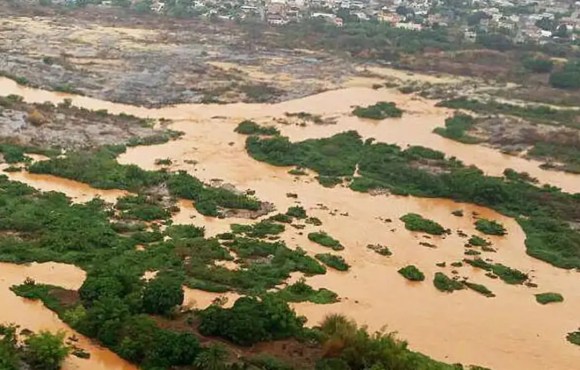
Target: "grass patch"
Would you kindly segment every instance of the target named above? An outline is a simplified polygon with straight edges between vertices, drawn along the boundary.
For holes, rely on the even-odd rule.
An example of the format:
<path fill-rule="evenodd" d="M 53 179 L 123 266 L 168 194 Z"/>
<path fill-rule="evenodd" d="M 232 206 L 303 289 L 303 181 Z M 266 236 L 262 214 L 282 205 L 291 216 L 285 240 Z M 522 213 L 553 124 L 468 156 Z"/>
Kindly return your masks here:
<path fill-rule="evenodd" d="M 286 215 L 292 217 L 300 219 L 305 219 L 307 218 L 307 214 L 304 208 L 300 206 L 292 206 L 290 207 L 289 207 L 286 213 Z"/>
<path fill-rule="evenodd" d="M 477 230 L 487 235 L 494 235 L 501 236 L 506 235 L 507 232 L 505 228 L 502 224 L 495 221 L 495 220 L 479 219 L 475 222 L 476 231 Z"/>
<path fill-rule="evenodd" d="M 475 144 L 480 142 L 480 140 L 474 137 L 467 135 L 466 132 L 470 130 L 473 126 L 476 120 L 471 116 L 463 114 L 455 113 L 454 116 L 445 120 L 445 127 L 439 127 L 434 129 L 433 132 L 437 134 L 446 138 L 461 142 L 465 144 Z"/>
<path fill-rule="evenodd" d="M 376 244 L 378 245 L 369 244 L 367 247 L 369 249 L 380 255 L 385 256 L 390 256 L 393 254 L 392 253 L 389 248 L 389 247 L 381 245 Z"/>
<path fill-rule="evenodd" d="M 475 260 L 466 259 L 463 261 L 475 267 L 480 268 L 491 272 L 497 276 L 505 282 L 509 284 L 523 284 L 529 278 L 528 275 L 516 269 L 511 268 L 499 263 L 493 264 L 486 262 L 479 258 L 473 259 Z"/>
<path fill-rule="evenodd" d="M 336 251 L 339 251 L 344 249 L 340 242 L 332 237 L 326 233 L 322 231 L 323 232 L 312 232 L 307 235 L 309 240 L 321 245 L 332 249 Z"/>
<path fill-rule="evenodd" d="M 345 271 L 349 270 L 350 266 L 341 256 L 329 254 L 330 253 L 325 253 L 327 254 L 316 254 L 315 257 L 329 267 L 333 268 L 340 271 Z"/>
<path fill-rule="evenodd" d="M 330 290 L 323 288 L 316 290 L 307 284 L 304 279 L 300 279 L 299 281 L 282 289 L 274 294 L 287 302 L 303 302 L 307 301 L 318 304 L 330 304 L 338 301 L 338 295 Z"/>
<path fill-rule="evenodd" d="M 495 294 L 486 287 L 483 285 L 466 281 L 465 283 L 464 281 L 464 285 L 473 290 L 487 297 L 495 297 Z"/>
<path fill-rule="evenodd" d="M 409 265 L 407 266 L 402 268 L 398 270 L 399 275 L 400 274 L 408 280 L 413 281 L 422 281 L 425 279 L 425 275 L 415 266 L 413 265 Z"/>
<path fill-rule="evenodd" d="M 391 102 L 379 102 L 371 106 L 365 107 L 356 107 L 352 112 L 356 117 L 371 119 L 376 120 L 380 120 L 388 118 L 397 118 L 402 117 L 403 111 L 397 107 L 395 103 Z"/>
<path fill-rule="evenodd" d="M 440 291 L 445 292 L 452 292 L 458 290 L 464 289 L 464 285 L 461 283 L 448 277 L 448 276 L 441 272 L 436 272 L 434 278 L 433 283 L 436 288 Z"/>
<path fill-rule="evenodd" d="M 441 235 L 445 233 L 445 229 L 441 225 L 434 221 L 424 218 L 420 215 L 414 213 L 410 213 L 401 217 L 400 220 L 404 222 L 406 230 L 424 232 L 433 235 Z"/>
<path fill-rule="evenodd" d="M 272 126 L 268 126 L 266 127 L 258 125 L 256 122 L 249 120 L 245 120 L 238 124 L 238 125 L 234 131 L 241 134 L 246 135 L 279 135 L 280 131 L 276 128 Z"/>
<path fill-rule="evenodd" d="M 535 294 L 536 301 L 541 304 L 544 305 L 550 303 L 559 302 L 563 302 L 564 298 L 561 294 L 557 293 L 549 292 L 545 292 L 547 293 L 543 293 Z"/>
<path fill-rule="evenodd" d="M 580 346 L 580 329 L 577 331 L 568 333 L 566 337 L 566 339 L 571 343 Z"/>
<path fill-rule="evenodd" d="M 491 244 L 492 243 L 476 235 L 472 235 L 468 241 L 469 244 L 473 246 L 477 246 L 481 247 L 486 246 L 490 246 Z"/>

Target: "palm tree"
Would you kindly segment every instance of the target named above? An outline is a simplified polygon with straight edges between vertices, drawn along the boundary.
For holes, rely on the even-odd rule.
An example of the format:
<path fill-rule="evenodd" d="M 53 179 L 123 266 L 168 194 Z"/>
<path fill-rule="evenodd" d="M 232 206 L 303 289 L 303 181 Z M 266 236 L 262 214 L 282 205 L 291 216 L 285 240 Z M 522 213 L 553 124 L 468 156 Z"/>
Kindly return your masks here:
<path fill-rule="evenodd" d="M 195 360 L 194 365 L 197 368 L 201 370 L 222 370 L 226 369 L 226 361 L 228 357 L 228 352 L 223 345 L 217 344 L 212 344 L 200 353 Z"/>

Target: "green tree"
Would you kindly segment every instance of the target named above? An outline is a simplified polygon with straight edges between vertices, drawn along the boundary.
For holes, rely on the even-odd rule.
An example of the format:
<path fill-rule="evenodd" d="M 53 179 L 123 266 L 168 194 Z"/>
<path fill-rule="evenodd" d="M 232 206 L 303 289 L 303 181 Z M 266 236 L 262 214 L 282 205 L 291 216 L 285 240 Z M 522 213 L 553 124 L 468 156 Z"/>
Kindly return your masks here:
<path fill-rule="evenodd" d="M 42 331 L 37 334 L 33 334 L 28 337 L 25 342 L 25 360 L 33 369 L 44 370 L 59 370 L 63 362 L 70 353 L 70 348 L 64 344 L 65 334 L 64 332 L 59 332 L 55 334 L 46 331 Z"/>
<path fill-rule="evenodd" d="M 12 325 L 6 326 L 0 324 L 0 369 L 5 370 L 18 370 L 20 367 L 20 361 L 18 355 L 17 348 L 17 344 L 16 327 Z"/>
<path fill-rule="evenodd" d="M 176 306 L 182 304 L 184 297 L 184 293 L 181 279 L 173 275 L 162 273 L 158 275 L 146 285 L 143 295 L 143 308 L 147 313 L 154 314 L 167 314 Z"/>
<path fill-rule="evenodd" d="M 212 344 L 200 353 L 197 357 L 194 363 L 195 367 L 201 370 L 222 370 L 226 369 L 226 361 L 228 356 L 228 352 L 222 345 L 218 344 Z"/>

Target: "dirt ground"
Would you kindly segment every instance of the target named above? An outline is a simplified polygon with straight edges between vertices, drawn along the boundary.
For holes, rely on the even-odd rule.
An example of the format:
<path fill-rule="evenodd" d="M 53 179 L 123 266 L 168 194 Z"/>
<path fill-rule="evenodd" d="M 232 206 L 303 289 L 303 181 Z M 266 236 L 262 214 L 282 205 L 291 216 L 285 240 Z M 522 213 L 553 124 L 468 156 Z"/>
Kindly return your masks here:
<path fill-rule="evenodd" d="M 215 24 L 202 20 L 181 20 L 177 22 L 160 17 L 146 16 L 137 19 L 113 9 L 90 8 L 66 12 L 48 8 L 16 8 L 0 4 L 0 13 L 4 13 L 0 21 L 0 73 L 30 85 L 52 90 L 78 93 L 110 101 L 147 106 L 157 106 L 181 103 L 276 102 L 310 95 L 336 85 L 355 72 L 351 63 L 326 54 L 294 50 L 269 50 L 259 49 L 244 42 L 233 24 Z"/>

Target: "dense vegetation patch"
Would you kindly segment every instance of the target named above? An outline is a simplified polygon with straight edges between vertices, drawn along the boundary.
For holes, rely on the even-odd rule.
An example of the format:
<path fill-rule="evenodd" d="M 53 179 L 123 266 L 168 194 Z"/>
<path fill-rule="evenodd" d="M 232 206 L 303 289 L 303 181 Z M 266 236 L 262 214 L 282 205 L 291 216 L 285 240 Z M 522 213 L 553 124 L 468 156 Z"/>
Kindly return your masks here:
<path fill-rule="evenodd" d="M 580 61 L 570 61 L 560 70 L 553 72 L 550 76 L 549 83 L 554 87 L 564 89 L 580 89 Z"/>
<path fill-rule="evenodd" d="M 521 284 L 528 280 L 528 275 L 516 269 L 508 267 L 502 264 L 498 263 L 493 264 L 485 261 L 480 258 L 477 258 L 473 260 L 467 259 L 463 260 L 474 267 L 480 268 L 491 272 L 496 275 L 505 282 L 509 284 Z"/>
<path fill-rule="evenodd" d="M 495 235 L 502 236 L 506 234 L 507 232 L 504 226 L 500 223 L 494 220 L 482 219 L 478 219 L 475 223 L 476 230 L 488 235 Z"/>
<path fill-rule="evenodd" d="M 79 181 L 100 189 L 120 189 L 139 192 L 165 184 L 172 196 L 194 201 L 195 208 L 201 213 L 208 216 L 218 216 L 221 208 L 258 210 L 261 203 L 252 197 L 222 188 L 209 187 L 196 178 L 183 171 L 172 173 L 161 171 L 146 171 L 134 165 L 120 165 L 115 158 L 126 149 L 122 146 L 108 146 L 92 151 L 84 151 L 70 152 L 65 156 L 37 162 L 29 166 L 29 171 L 33 173 L 49 174 Z"/>
<path fill-rule="evenodd" d="M 246 135 L 279 135 L 280 133 L 278 129 L 272 126 L 265 127 L 257 124 L 256 122 L 248 120 L 244 120 L 236 126 L 235 132 Z"/>
<path fill-rule="evenodd" d="M 495 297 L 495 294 L 490 290 L 488 288 L 481 284 L 473 283 L 466 281 L 465 280 L 464 285 L 473 290 L 487 297 Z"/>
<path fill-rule="evenodd" d="M 469 110 L 477 113 L 486 114 L 501 114 L 514 116 L 529 120 L 548 124 L 555 123 L 575 128 L 580 128 L 580 123 L 577 122 L 576 118 L 580 113 L 572 109 L 555 109 L 548 106 L 540 105 L 528 105 L 524 106 L 507 103 L 502 103 L 494 100 L 483 102 L 462 97 L 448 100 L 438 103 L 439 106 L 455 109 Z"/>
<path fill-rule="evenodd" d="M 577 331 L 568 333 L 566 337 L 567 340 L 571 343 L 580 346 L 580 330 Z"/>
<path fill-rule="evenodd" d="M 28 333 L 23 330 L 19 332 L 17 327 L 13 325 L 0 325 L 0 369 L 5 370 L 16 370 L 25 368 L 29 368 L 35 370 L 59 370 L 67 356 L 71 353 L 71 349 L 64 342 L 65 336 L 65 332 L 59 332 L 54 334 L 47 331 L 41 331 L 38 333 Z"/>
<path fill-rule="evenodd" d="M 395 145 L 376 143 L 371 140 L 363 141 L 356 132 L 350 131 L 322 139 L 313 139 L 291 144 L 287 138 L 279 137 L 269 139 L 247 138 L 246 147 L 250 155 L 258 160 L 281 166 L 297 165 L 316 171 L 322 175 L 351 177 L 358 163 L 360 176 L 353 179 L 350 185 L 352 190 L 364 192 L 386 189 L 395 194 L 447 198 L 462 202 L 469 202 L 489 207 L 501 213 L 515 218 L 526 233 L 526 245 L 528 254 L 559 267 L 568 268 L 580 267 L 580 232 L 571 228 L 569 223 L 580 219 L 580 195 L 567 194 L 554 187 L 546 186 L 541 187 L 527 181 L 487 176 L 481 171 L 473 167 L 467 167 L 453 159 L 446 159 L 443 153 L 421 147 L 413 147 L 403 150 Z"/>
<path fill-rule="evenodd" d="M 379 102 L 371 106 L 365 107 L 356 107 L 352 112 L 356 117 L 371 119 L 376 120 L 380 120 L 388 118 L 397 118 L 402 117 L 403 111 L 397 107 L 395 103 L 391 102 Z"/>
<path fill-rule="evenodd" d="M 410 213 L 405 215 L 400 218 L 405 224 L 405 228 L 411 231 L 418 231 L 427 233 L 433 235 L 441 235 L 445 233 L 445 229 L 439 224 L 434 221 L 424 218 L 420 215 L 414 213 Z"/>
<path fill-rule="evenodd" d="M 444 128 L 440 127 L 434 129 L 434 132 L 441 136 L 454 140 L 467 144 L 477 144 L 480 140 L 474 137 L 467 135 L 465 131 L 469 131 L 473 127 L 475 120 L 472 116 L 464 114 L 457 113 L 456 112 L 454 116 L 446 119 Z"/>
<path fill-rule="evenodd" d="M 323 288 L 316 290 L 309 286 L 304 279 L 301 279 L 295 283 L 290 285 L 275 293 L 275 295 L 287 302 L 303 302 L 308 301 L 319 304 L 328 304 L 338 302 L 338 295 L 330 290 Z"/>
<path fill-rule="evenodd" d="M 351 266 L 345 261 L 343 257 L 336 255 L 326 253 L 324 254 L 316 254 L 315 257 L 329 267 L 333 268 L 340 271 L 347 271 Z"/>
<path fill-rule="evenodd" d="M 541 304 L 546 304 L 556 302 L 563 302 L 564 298 L 561 294 L 552 292 L 545 292 L 547 293 L 543 293 L 535 294 L 536 301 Z"/>
<path fill-rule="evenodd" d="M 439 290 L 443 292 L 452 292 L 458 290 L 464 289 L 464 285 L 460 282 L 457 281 L 450 278 L 442 272 L 436 272 L 434 278 L 433 283 L 435 287 Z"/>
<path fill-rule="evenodd" d="M 398 273 L 405 277 L 407 279 L 411 281 L 423 281 L 425 278 L 424 274 L 415 266 L 413 265 L 409 265 L 407 266 L 402 268 L 398 270 Z"/>
<path fill-rule="evenodd" d="M 331 248 L 336 251 L 343 250 L 344 248 L 339 241 L 333 238 L 326 233 L 322 231 L 323 232 L 312 232 L 308 234 L 308 239 L 312 241 L 325 247 Z"/>
<path fill-rule="evenodd" d="M 303 207 L 299 206 L 292 206 L 290 207 L 289 207 L 286 213 L 288 216 L 300 219 L 304 219 L 307 218 L 307 214 L 305 209 Z"/>
<path fill-rule="evenodd" d="M 482 247 L 491 245 L 491 242 L 488 241 L 476 235 L 472 235 L 468 241 L 469 244 L 473 246 L 477 246 Z"/>

